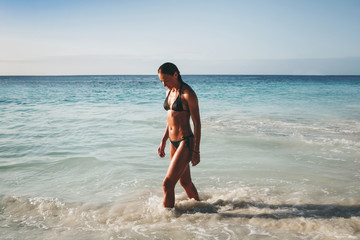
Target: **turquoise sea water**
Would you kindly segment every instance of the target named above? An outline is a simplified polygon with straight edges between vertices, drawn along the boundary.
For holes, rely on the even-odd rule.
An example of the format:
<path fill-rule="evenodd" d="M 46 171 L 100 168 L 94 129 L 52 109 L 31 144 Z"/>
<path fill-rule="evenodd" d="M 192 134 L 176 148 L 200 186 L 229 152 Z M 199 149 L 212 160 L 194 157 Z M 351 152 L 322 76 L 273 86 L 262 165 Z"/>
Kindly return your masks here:
<path fill-rule="evenodd" d="M 162 106 L 166 92 L 157 76 L 24 76 L 0 77 L 0 239 L 360 239 L 360 76 L 276 76 L 186 75 L 182 78 L 194 89 L 198 96 L 202 123 L 201 163 L 191 169 L 194 182 L 199 191 L 202 202 L 188 200 L 180 185 L 176 189 L 176 208 L 169 212 L 162 208 L 162 181 L 169 163 L 168 150 L 165 160 L 157 157 L 157 149 L 166 125 L 166 113 Z"/>

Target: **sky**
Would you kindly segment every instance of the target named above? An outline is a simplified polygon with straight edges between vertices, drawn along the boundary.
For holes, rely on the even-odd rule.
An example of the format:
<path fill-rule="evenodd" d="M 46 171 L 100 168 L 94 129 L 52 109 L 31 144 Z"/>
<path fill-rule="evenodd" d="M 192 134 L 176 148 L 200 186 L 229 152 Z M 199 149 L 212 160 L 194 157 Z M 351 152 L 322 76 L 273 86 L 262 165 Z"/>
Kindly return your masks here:
<path fill-rule="evenodd" d="M 360 0 L 198 0 L 185 0 L 179 1 L 169 0 L 20 0 L 0 0 L 0 75 L 59 75 L 106 74 L 157 74 L 157 69 L 162 63 L 170 61 L 176 64 L 182 74 L 268 74 L 333 75 L 360 75 Z"/>

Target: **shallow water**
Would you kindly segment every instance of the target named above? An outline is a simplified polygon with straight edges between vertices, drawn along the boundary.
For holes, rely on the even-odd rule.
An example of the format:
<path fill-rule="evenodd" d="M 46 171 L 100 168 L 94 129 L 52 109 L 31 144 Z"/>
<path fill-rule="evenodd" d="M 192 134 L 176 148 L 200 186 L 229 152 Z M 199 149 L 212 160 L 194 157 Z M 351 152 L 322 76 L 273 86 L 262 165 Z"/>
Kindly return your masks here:
<path fill-rule="evenodd" d="M 0 77 L 0 228 L 4 239 L 210 239 L 360 239 L 360 76 L 192 76 L 183 77 L 198 94 L 202 123 L 201 164 L 190 169 L 202 201 L 188 200 L 180 186 L 176 188 L 176 205 L 174 210 L 168 211 L 162 208 L 162 182 L 170 158 L 157 158 L 157 148 L 165 128 L 166 114 L 162 107 L 166 92 L 157 76 L 73 76 L 33 77 Z"/>

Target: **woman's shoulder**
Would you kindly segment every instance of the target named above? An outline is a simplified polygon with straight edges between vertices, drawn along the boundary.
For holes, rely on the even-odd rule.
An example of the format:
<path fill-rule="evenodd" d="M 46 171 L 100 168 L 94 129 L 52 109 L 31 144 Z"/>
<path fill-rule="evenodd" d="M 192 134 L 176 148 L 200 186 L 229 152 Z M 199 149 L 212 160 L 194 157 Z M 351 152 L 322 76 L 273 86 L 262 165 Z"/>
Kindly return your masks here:
<path fill-rule="evenodd" d="M 195 97 L 196 99 L 196 94 L 194 90 L 191 87 L 191 86 L 186 83 L 183 83 L 182 91 L 184 95 L 184 97 L 189 98 L 193 98 Z"/>

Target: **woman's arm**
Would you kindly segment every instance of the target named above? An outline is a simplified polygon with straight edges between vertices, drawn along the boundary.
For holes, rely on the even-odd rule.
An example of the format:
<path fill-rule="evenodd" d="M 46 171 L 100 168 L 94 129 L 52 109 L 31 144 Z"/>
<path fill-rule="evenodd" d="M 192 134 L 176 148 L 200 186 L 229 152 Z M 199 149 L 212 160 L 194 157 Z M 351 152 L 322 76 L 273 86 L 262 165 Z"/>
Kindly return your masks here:
<path fill-rule="evenodd" d="M 169 137 L 169 132 L 168 123 L 166 126 L 165 132 L 163 136 L 162 140 L 159 147 L 158 148 L 158 153 L 160 157 L 165 157 L 165 150 L 166 142 Z"/>
<path fill-rule="evenodd" d="M 166 143 L 166 142 L 169 137 L 169 128 L 167 123 L 166 127 L 165 132 L 162 139 L 162 143 Z"/>
<path fill-rule="evenodd" d="M 200 150 L 201 130 L 201 124 L 199 108 L 197 96 L 196 96 L 195 92 L 191 91 L 190 91 L 188 100 L 188 104 L 190 113 L 194 126 L 194 143 L 192 157 L 192 162 L 193 166 L 197 165 L 200 161 Z"/>

